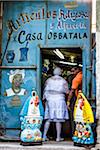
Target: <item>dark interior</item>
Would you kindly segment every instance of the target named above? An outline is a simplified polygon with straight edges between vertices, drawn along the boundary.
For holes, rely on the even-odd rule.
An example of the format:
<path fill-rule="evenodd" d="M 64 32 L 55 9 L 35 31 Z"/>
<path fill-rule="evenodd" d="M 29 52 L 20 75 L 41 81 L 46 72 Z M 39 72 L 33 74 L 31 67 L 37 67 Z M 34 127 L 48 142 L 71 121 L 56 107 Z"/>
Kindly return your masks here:
<path fill-rule="evenodd" d="M 73 48 L 57 48 L 63 55 L 64 57 L 63 59 L 58 56 L 54 53 L 54 51 L 56 48 L 45 48 L 41 49 L 42 61 L 42 69 L 44 66 L 44 60 L 47 59 L 52 67 L 52 71 L 54 67 L 57 66 L 61 67 L 65 73 L 64 75 L 63 73 L 63 77 L 67 80 L 68 73 L 71 69 L 73 67 L 76 65 L 80 65 L 82 68 L 82 49 L 79 47 L 75 48 L 71 47 Z M 71 140 L 71 133 L 70 122 L 69 120 L 64 123 L 63 122 L 62 131 L 62 137 L 63 137 L 68 140 L 68 139 Z M 51 123 L 50 128 L 48 132 L 48 134 L 49 138 L 54 139 L 56 135 L 56 131 L 55 124 L 53 123 Z M 44 83 L 42 83 L 42 92 L 43 94 Z M 42 74 L 42 81 L 44 80 L 44 76 Z M 48 74 L 47 75 L 48 77 Z"/>

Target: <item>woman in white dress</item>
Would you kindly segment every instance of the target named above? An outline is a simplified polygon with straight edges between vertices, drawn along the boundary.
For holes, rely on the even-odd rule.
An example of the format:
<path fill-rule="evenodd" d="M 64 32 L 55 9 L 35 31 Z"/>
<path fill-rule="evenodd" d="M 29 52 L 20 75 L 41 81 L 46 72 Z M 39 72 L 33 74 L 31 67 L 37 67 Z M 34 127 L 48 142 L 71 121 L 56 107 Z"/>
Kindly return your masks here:
<path fill-rule="evenodd" d="M 66 80 L 60 76 L 61 74 L 61 70 L 59 67 L 55 68 L 53 74 L 55 75 L 53 76 L 48 79 L 47 80 L 45 84 L 44 92 L 43 96 L 43 100 L 46 100 L 46 104 L 45 113 L 44 119 L 46 119 L 46 121 L 44 127 L 43 141 L 46 141 L 47 140 L 47 136 L 46 135 L 48 131 L 50 124 L 51 121 L 56 122 L 56 124 L 57 136 L 56 141 L 61 141 L 61 136 L 60 138 L 61 130 L 61 122 L 63 122 L 67 119 L 69 119 L 68 114 L 68 110 L 66 104 L 65 95 L 69 93 L 68 84 Z"/>

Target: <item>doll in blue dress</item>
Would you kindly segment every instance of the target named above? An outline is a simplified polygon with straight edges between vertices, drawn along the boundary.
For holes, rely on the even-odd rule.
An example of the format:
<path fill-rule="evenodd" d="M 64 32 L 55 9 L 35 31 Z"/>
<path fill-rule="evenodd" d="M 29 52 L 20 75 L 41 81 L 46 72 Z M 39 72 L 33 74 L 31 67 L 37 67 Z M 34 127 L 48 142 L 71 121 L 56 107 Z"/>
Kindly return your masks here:
<path fill-rule="evenodd" d="M 22 109 L 20 114 L 21 128 L 21 133 L 20 138 L 23 145 L 25 145 L 25 143 L 32 144 L 41 143 L 42 141 L 42 134 L 40 130 L 41 125 L 42 123 L 44 112 L 41 100 L 39 98 L 39 96 L 38 96 L 36 91 L 34 89 L 31 94 L 31 96 L 29 96 L 24 105 Z"/>

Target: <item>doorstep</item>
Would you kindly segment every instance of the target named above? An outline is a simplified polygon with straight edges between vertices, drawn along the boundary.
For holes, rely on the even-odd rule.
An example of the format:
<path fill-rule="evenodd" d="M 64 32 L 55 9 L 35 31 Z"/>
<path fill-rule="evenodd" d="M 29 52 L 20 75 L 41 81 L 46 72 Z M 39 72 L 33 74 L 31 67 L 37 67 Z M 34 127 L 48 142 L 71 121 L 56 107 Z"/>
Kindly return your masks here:
<path fill-rule="evenodd" d="M 57 142 L 53 141 L 49 141 L 47 142 L 43 142 L 43 144 L 42 145 L 34 146 L 24 146 L 20 145 L 20 142 L 0 142 L 0 150 L 34 150 L 32 149 L 37 150 L 87 150 L 83 147 L 74 146 L 72 141 L 67 141 Z"/>

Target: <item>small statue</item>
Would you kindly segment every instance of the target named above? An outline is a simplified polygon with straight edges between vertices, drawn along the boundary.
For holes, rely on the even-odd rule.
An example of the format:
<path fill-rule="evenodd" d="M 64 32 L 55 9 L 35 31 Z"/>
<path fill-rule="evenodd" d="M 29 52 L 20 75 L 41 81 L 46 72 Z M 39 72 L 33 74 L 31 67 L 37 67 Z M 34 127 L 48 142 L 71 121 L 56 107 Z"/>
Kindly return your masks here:
<path fill-rule="evenodd" d="M 90 105 L 88 101 L 84 95 L 83 95 L 82 91 L 79 91 L 78 94 L 74 109 L 74 117 L 75 125 L 75 129 L 73 137 L 74 144 L 79 145 L 79 144 L 84 145 L 88 147 L 90 146 L 88 145 L 93 145 L 94 143 L 94 139 L 92 130 L 91 125 L 93 122 L 94 124 L 94 118 L 92 110 Z"/>
<path fill-rule="evenodd" d="M 29 96 L 24 105 L 22 109 L 20 114 L 21 128 L 22 132 L 21 130 L 21 144 L 24 145 L 29 144 L 27 145 L 42 144 L 42 134 L 40 130 L 41 125 L 42 123 L 44 112 L 41 100 L 39 98 L 39 96 L 38 96 L 36 91 L 34 89 L 31 94 L 31 96 Z"/>

